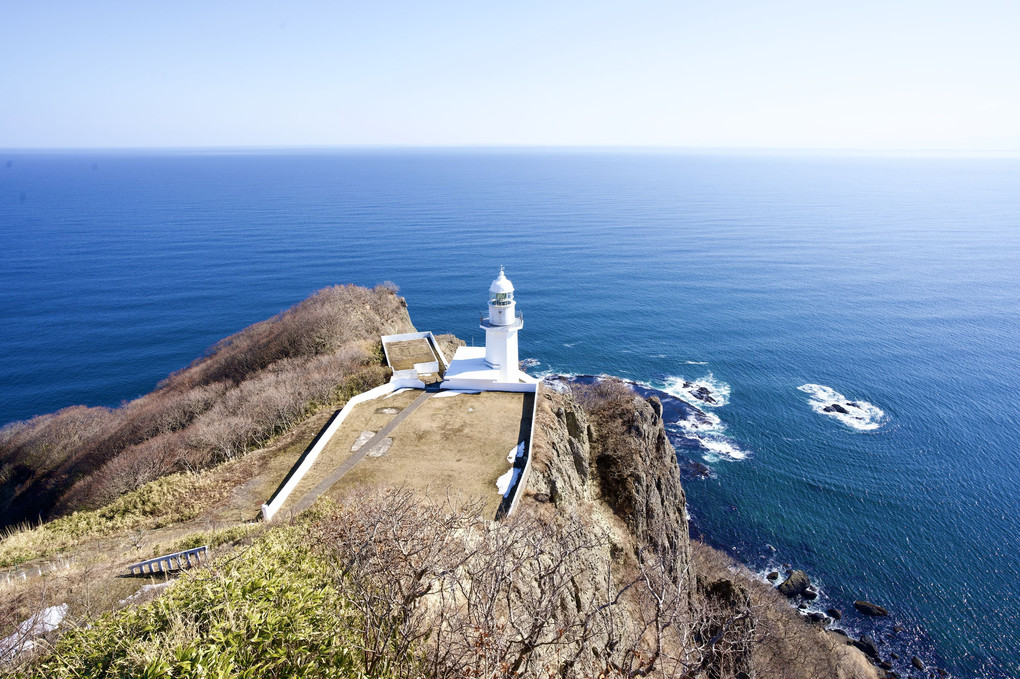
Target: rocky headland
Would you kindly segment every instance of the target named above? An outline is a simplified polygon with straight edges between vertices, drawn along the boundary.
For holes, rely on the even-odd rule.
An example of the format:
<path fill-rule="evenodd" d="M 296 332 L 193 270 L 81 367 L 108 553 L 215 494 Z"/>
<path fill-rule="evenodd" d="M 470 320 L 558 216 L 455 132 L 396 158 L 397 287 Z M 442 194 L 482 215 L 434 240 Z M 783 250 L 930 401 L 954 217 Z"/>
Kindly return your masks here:
<path fill-rule="evenodd" d="M 58 552 L 69 556 L 62 580 L 27 579 L 25 587 L 0 590 L 0 638 L 47 603 L 71 602 L 68 622 L 46 637 L 55 644 L 11 670 L 18 676 L 111 676 L 104 667 L 127 676 L 191 676 L 199 670 L 226 673 L 258 665 L 270 676 L 296 676 L 293 668 L 319 666 L 321 676 L 483 676 L 608 676 L 862 678 L 882 677 L 877 649 L 827 630 L 789 605 L 813 593 L 807 574 L 793 573 L 775 589 L 722 553 L 690 539 L 681 469 L 664 427 L 662 404 L 613 379 L 538 394 L 530 480 L 517 514 L 499 523 L 476 515 L 470 503 L 440 503 L 397 488 L 349 495 L 339 506 L 326 503 L 287 525 L 254 524 L 238 509 L 259 487 L 259 473 L 277 463 L 345 398 L 386 378 L 377 341 L 379 333 L 413 330 L 403 301 L 388 286 L 369 290 L 347 286 L 324 290 L 294 308 L 229 338 L 148 395 L 115 409 L 72 409 L 8 427 L 0 441 L 5 468 L 0 496 L 8 524 L 21 520 L 27 510 L 49 516 L 78 512 L 0 540 L 0 557 L 13 564 Z M 128 592 L 115 571 L 141 549 L 164 551 L 195 544 L 214 544 L 221 555 L 210 570 L 183 576 L 167 589 Z M 208 614 L 210 605 L 230 612 L 231 626 Z M 109 574 L 96 564 L 96 553 L 110 561 Z M 111 587 L 109 596 L 96 597 L 96 583 Z"/>

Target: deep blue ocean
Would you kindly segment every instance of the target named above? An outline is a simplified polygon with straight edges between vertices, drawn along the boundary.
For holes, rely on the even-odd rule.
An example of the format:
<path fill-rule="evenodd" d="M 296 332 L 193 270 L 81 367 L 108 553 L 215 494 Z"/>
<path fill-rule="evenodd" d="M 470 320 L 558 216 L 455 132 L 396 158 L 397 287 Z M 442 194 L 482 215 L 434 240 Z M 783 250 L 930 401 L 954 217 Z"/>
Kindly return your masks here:
<path fill-rule="evenodd" d="M 821 606 L 842 608 L 844 630 L 877 636 L 884 653 L 914 654 L 959 676 L 1020 677 L 1020 160 L 711 155 L 580 152 L 351 151 L 326 153 L 0 153 L 0 423 L 78 404 L 113 405 L 146 392 L 226 335 L 274 314 L 328 284 L 394 281 L 407 299 L 415 326 L 483 343 L 477 320 L 500 264 L 514 284 L 526 324 L 520 336 L 521 356 L 536 360 L 532 373 L 614 374 L 681 398 L 684 380 L 709 385 L 721 405 L 704 408 L 709 422 L 670 422 L 680 457 L 707 464 L 712 475 L 685 481 L 691 516 L 699 532 L 761 572 L 785 563 L 806 569 L 822 588 Z M 890 608 L 891 619 L 875 622 L 857 617 L 850 603 L 862 597 Z M 855 404 L 847 416 L 822 411 L 832 401 Z"/>

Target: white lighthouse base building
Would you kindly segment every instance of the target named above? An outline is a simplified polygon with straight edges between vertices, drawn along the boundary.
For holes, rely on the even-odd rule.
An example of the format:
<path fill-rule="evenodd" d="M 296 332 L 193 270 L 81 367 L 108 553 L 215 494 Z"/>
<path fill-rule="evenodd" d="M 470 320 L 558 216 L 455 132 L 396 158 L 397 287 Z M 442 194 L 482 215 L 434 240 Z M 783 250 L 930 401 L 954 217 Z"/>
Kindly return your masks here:
<path fill-rule="evenodd" d="M 486 331 L 486 343 L 484 347 L 459 347 L 447 369 L 441 387 L 445 389 L 474 390 L 533 391 L 533 387 L 525 386 L 536 384 L 539 380 L 526 374 L 519 369 L 518 344 L 517 332 L 523 328 L 523 317 L 516 309 L 513 287 L 501 268 L 499 274 L 490 287 L 489 294 L 488 317 L 480 318 L 480 327 Z"/>

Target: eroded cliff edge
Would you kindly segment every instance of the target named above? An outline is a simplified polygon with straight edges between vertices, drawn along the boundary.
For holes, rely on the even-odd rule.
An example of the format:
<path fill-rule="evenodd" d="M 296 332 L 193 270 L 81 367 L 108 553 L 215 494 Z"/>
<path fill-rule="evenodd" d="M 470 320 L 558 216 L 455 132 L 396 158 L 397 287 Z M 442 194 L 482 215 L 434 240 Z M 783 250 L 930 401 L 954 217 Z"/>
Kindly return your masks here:
<path fill-rule="evenodd" d="M 644 400 L 619 381 L 608 380 L 564 394 L 543 389 L 537 406 L 531 477 L 522 510 L 543 513 L 553 510 L 562 516 L 580 518 L 608 535 L 606 559 L 582 565 L 590 587 L 614 578 L 618 586 L 626 587 L 627 578 L 642 572 L 649 557 L 662 559 L 671 581 L 685 594 L 684 623 L 689 626 L 691 643 L 703 647 L 685 676 L 873 678 L 885 674 L 838 635 L 812 625 L 791 609 L 783 598 L 726 555 L 689 539 L 686 502 L 675 452 L 665 433 L 661 403 L 654 397 Z M 631 633 L 642 633 L 643 616 L 634 609 L 626 624 L 633 626 Z"/>

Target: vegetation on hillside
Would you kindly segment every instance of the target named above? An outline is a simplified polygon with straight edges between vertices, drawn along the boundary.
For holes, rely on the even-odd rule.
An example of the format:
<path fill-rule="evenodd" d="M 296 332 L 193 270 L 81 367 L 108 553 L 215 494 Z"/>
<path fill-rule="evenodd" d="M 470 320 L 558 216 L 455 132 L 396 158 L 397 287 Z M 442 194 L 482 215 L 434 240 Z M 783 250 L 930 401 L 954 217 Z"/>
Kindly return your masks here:
<path fill-rule="evenodd" d="M 164 544 L 165 551 L 206 544 L 219 545 L 213 565 L 180 575 L 153 600 L 153 592 L 108 596 L 97 607 L 88 568 L 71 573 L 72 587 L 57 588 L 41 579 L 17 601 L 18 615 L 0 616 L 0 639 L 32 612 L 70 601 L 71 616 L 58 631 L 5 666 L 0 657 L 0 672 L 20 678 L 339 677 L 655 677 L 732 679 L 754 676 L 782 676 L 791 679 L 874 676 L 845 664 L 845 647 L 805 624 L 771 588 L 760 586 L 717 552 L 698 546 L 681 571 L 674 570 L 676 555 L 609 528 L 596 503 L 560 506 L 531 502 L 526 510 L 497 523 L 479 511 L 481 501 L 437 500 L 404 489 L 348 493 L 342 505 L 321 502 L 288 526 L 249 524 L 194 532 Z M 624 393 L 586 393 L 593 410 L 597 401 L 622 417 L 593 417 L 601 428 L 627 430 Z M 131 493 L 85 522 L 149 521 Z M 58 536 L 74 532 L 57 520 Z M 139 580 L 119 579 L 126 586 L 138 588 Z"/>
<path fill-rule="evenodd" d="M 300 677 L 360 677 L 642 676 L 654 670 L 664 676 L 693 676 L 710 666 L 727 667 L 723 659 L 746 642 L 746 626 L 739 623 L 750 613 L 686 605 L 685 582 L 670 577 L 651 554 L 634 573 L 610 578 L 598 589 L 577 588 L 577 568 L 606 553 L 606 537 L 578 516 L 519 515 L 498 523 L 479 516 L 477 502 L 436 501 L 399 489 L 352 497 L 344 506 L 325 506 L 294 524 L 269 530 L 249 547 L 204 569 L 186 573 L 159 599 L 91 620 L 63 635 L 52 648 L 11 671 L 22 677 Z"/>
<path fill-rule="evenodd" d="M 387 377 L 378 341 L 379 334 L 413 330 L 403 302 L 391 284 L 369 289 L 349 285 L 326 288 L 271 319 L 253 325 L 215 344 L 206 355 L 164 380 L 153 392 L 115 408 L 76 406 L 0 428 L 0 527 L 105 505 L 116 498 L 167 474 L 199 470 L 262 446 L 323 405 L 335 404 L 382 382 Z"/>
<path fill-rule="evenodd" d="M 122 496 L 105 506 L 95 510 L 82 510 L 33 527 L 12 528 L 0 535 L 0 568 L 13 566 L 24 562 L 57 554 L 83 542 L 130 531 L 150 530 L 192 519 L 205 508 L 221 499 L 230 490 L 216 476 L 208 473 L 181 473 L 160 478 Z"/>

